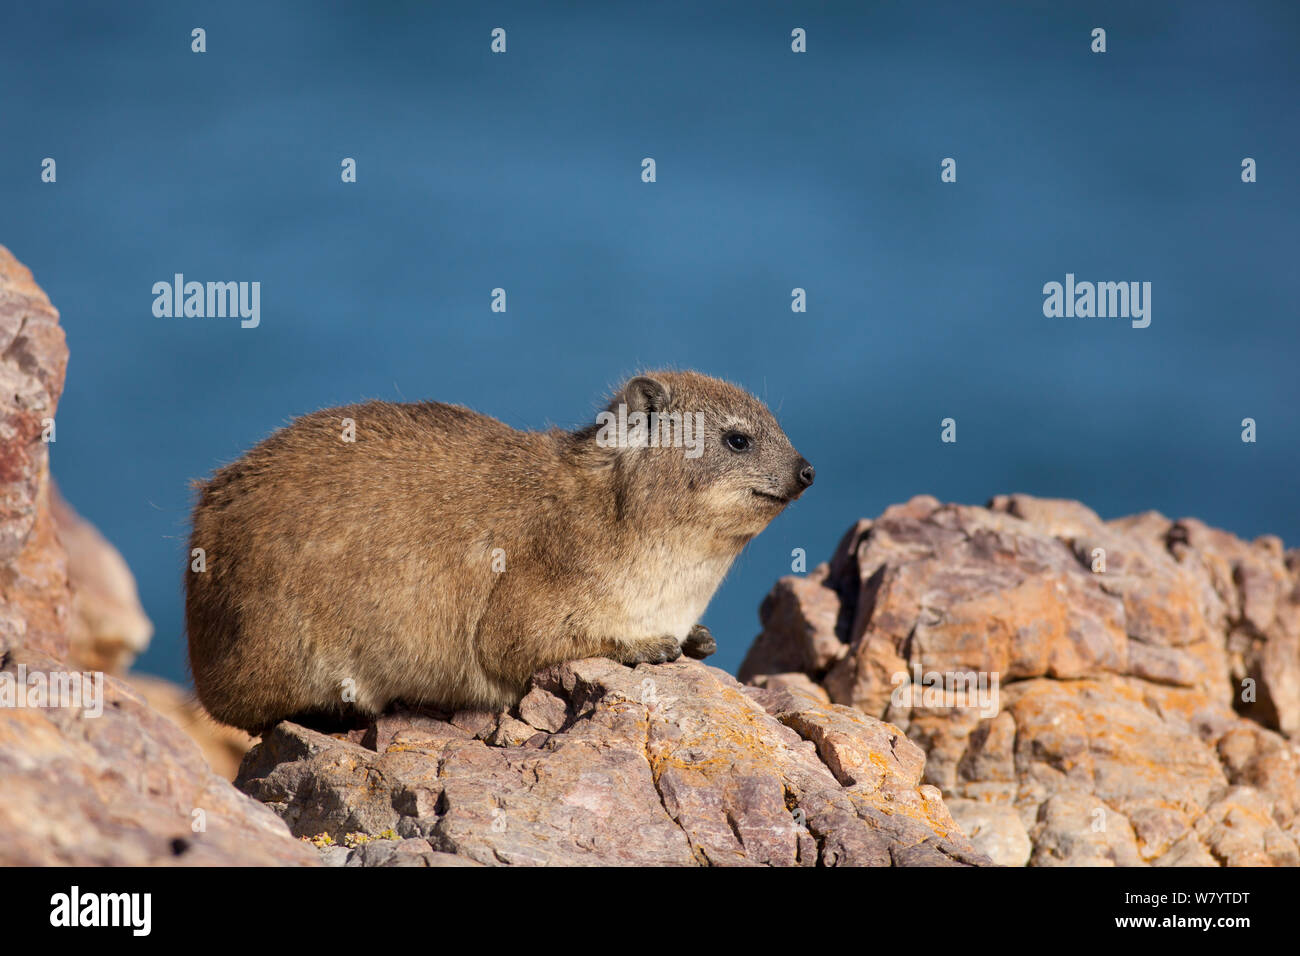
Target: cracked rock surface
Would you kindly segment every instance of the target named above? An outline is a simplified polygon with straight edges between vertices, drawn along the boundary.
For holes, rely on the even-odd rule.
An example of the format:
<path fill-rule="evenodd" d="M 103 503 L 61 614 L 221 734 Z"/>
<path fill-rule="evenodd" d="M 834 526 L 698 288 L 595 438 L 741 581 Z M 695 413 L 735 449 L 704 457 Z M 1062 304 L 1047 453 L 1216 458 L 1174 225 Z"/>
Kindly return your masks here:
<path fill-rule="evenodd" d="M 629 667 L 603 658 L 559 664 L 535 674 L 528 694 L 512 713 L 391 713 L 350 734 L 328 735 L 284 721 L 246 756 L 235 784 L 276 811 L 297 836 L 344 840 L 351 834 L 388 835 L 350 850 L 335 845 L 321 852 L 327 862 L 338 865 L 853 865 L 987 865 L 954 822 L 935 788 L 921 784 L 925 755 L 896 728 L 852 708 L 831 705 L 795 681 L 746 688 L 718 669 L 693 661 Z"/>
<path fill-rule="evenodd" d="M 1300 553 L 1268 535 L 1249 543 L 1194 519 L 1173 521 L 1153 512 L 1106 522 L 1080 503 L 1001 495 L 981 509 L 919 497 L 851 527 L 831 560 L 803 578 L 782 578 L 760 611 L 764 627 L 741 668 L 742 680 L 799 686 L 897 725 L 928 754 L 923 780 L 939 788 L 954 817 L 996 863 L 1014 865 L 1298 865 L 1300 855 Z M 977 706 L 970 698 L 925 696 L 925 687 L 947 674 L 996 674 L 1001 681 L 996 707 Z"/>

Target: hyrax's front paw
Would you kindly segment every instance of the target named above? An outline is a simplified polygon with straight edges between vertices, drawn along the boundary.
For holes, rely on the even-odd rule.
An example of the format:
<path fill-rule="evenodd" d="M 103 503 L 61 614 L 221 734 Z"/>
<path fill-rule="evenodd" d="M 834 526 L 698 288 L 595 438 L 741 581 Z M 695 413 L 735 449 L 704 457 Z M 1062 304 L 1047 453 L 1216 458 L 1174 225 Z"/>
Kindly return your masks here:
<path fill-rule="evenodd" d="M 682 652 L 689 657 L 696 659 L 703 659 L 717 651 L 717 644 L 708 628 L 698 623 L 691 630 L 686 638 L 682 643 Z"/>
<path fill-rule="evenodd" d="M 670 637 L 663 637 L 645 640 L 627 649 L 622 659 L 623 663 L 633 665 L 640 663 L 651 663 L 655 664 L 676 661 L 682 655 L 682 646 L 676 638 Z"/>

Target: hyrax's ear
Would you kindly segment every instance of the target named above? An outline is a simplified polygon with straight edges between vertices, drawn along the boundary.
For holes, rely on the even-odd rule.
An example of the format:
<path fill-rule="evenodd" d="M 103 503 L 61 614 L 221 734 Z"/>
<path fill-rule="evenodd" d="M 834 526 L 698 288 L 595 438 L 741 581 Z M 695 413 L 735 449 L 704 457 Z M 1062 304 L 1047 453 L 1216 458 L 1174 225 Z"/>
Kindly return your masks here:
<path fill-rule="evenodd" d="M 647 414 L 654 412 L 663 413 L 667 408 L 671 397 L 668 387 L 658 379 L 648 376 L 638 376 L 629 380 L 624 386 L 619 397 L 627 406 L 629 412 L 641 412 Z"/>

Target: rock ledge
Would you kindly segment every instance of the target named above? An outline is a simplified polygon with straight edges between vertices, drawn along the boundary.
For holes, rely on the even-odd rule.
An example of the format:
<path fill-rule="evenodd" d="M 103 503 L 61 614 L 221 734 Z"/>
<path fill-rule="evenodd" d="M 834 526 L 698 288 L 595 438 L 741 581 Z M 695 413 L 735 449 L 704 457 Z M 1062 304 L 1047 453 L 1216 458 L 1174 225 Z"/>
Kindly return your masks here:
<path fill-rule="evenodd" d="M 338 843 L 357 833 L 398 837 L 323 850 L 327 862 L 352 865 L 987 865 L 950 817 L 935 787 L 920 785 L 924 754 L 896 728 L 851 708 L 831 705 L 797 686 L 744 687 L 724 672 L 694 661 L 632 668 L 603 658 L 560 664 L 537 673 L 522 703 L 510 713 L 393 713 L 347 735 L 327 735 L 285 721 L 246 756 L 235 785 L 272 808 L 301 838 L 325 834 Z"/>

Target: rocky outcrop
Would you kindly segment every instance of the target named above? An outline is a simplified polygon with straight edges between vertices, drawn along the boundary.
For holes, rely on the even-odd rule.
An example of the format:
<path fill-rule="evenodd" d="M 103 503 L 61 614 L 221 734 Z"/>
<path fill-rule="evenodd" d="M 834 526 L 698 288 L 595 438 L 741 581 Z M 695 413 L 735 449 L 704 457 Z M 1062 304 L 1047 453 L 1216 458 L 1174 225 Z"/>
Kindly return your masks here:
<path fill-rule="evenodd" d="M 316 838 L 329 862 L 350 865 L 907 865 L 986 864 L 954 823 L 935 788 L 921 785 L 924 754 L 896 728 L 852 708 L 831 705 L 795 681 L 745 688 L 724 672 L 694 661 L 632 668 L 603 658 L 567 662 L 538 673 L 517 709 L 499 714 L 471 712 L 442 715 L 404 712 L 385 716 L 344 738 L 281 722 L 246 757 L 236 784 L 275 810 L 298 836 Z"/>
<path fill-rule="evenodd" d="M 48 433 L 63 386 L 68 354 L 58 315 L 27 270 L 0 246 L 0 653 L 19 644 L 55 655 L 66 654 L 72 610 L 66 582 L 66 557 L 57 542 L 49 505 Z"/>
<path fill-rule="evenodd" d="M 763 629 L 741 668 L 741 678 L 758 682 L 803 680 L 821 687 L 830 700 L 891 721 L 927 752 L 924 781 L 938 788 L 975 845 L 1003 864 L 1297 865 L 1300 859 L 1300 683 L 1300 554 L 1268 536 L 1249 543 L 1190 518 L 1175 522 L 1153 513 L 1105 522 L 1081 504 L 1016 495 L 996 498 L 985 508 L 948 505 L 922 496 L 851 528 L 830 560 L 804 578 L 783 578 L 763 603 Z M 964 675 L 984 676 L 996 700 L 981 699 Z"/>
<path fill-rule="evenodd" d="M 117 678 L 103 675 L 102 716 L 88 716 L 91 706 L 0 706 L 0 780 L 4 785 L 0 806 L 0 865 L 259 865 L 316 863 L 315 854 L 291 837 L 274 814 L 242 795 L 209 768 L 193 741 Z M 67 664 L 45 655 L 17 648 L 4 654 L 0 679 L 67 674 Z"/>
<path fill-rule="evenodd" d="M 147 646 L 153 632 L 152 624 L 141 606 L 134 578 L 121 554 L 94 526 L 79 515 L 65 500 L 52 480 L 50 486 L 50 506 L 58 542 L 67 556 L 67 570 L 74 618 L 69 629 L 70 639 L 69 658 L 82 668 L 122 674 Z"/>
<path fill-rule="evenodd" d="M 0 865 L 103 864 L 314 864 L 319 854 L 291 837 L 281 820 L 212 772 L 194 744 L 174 724 L 149 707 L 126 683 L 110 675 L 82 675 L 78 648 L 105 652 L 99 664 L 118 660 L 103 644 L 73 640 L 83 619 L 69 582 L 68 557 L 59 540 L 51 506 L 47 440 L 62 385 L 68 355 L 56 313 L 27 270 L 0 246 L 0 794 Z M 124 642 L 138 641 L 138 633 L 117 629 Z"/>

